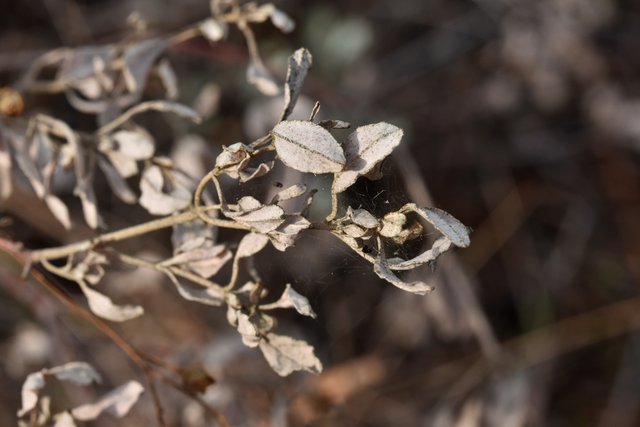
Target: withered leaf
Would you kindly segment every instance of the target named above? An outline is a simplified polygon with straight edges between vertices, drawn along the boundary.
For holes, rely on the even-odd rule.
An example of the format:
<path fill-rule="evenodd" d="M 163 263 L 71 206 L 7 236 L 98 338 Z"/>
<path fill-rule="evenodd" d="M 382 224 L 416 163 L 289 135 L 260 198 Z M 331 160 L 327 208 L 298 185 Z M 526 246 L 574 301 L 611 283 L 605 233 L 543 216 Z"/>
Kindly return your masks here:
<path fill-rule="evenodd" d="M 250 257 L 261 251 L 265 247 L 269 240 L 267 236 L 263 234 L 251 233 L 247 233 L 241 240 L 239 244 L 236 252 L 236 256 L 240 258 Z"/>
<path fill-rule="evenodd" d="M 238 205 L 240 210 L 236 212 L 232 211 L 225 211 L 224 213 L 227 217 L 231 218 L 237 222 L 248 226 L 260 233 L 266 233 L 275 229 L 284 222 L 284 213 L 283 209 L 276 205 L 263 205 L 253 197 L 249 196 L 245 196 L 239 200 Z"/>
<path fill-rule="evenodd" d="M 117 197 L 124 202 L 131 204 L 136 202 L 137 198 L 125 180 L 120 174 L 119 172 L 109 160 L 99 155 L 97 159 L 97 163 L 107 179 L 109 185 Z"/>
<path fill-rule="evenodd" d="M 389 267 L 383 253 L 383 249 L 381 249 L 378 257 L 374 265 L 374 272 L 381 278 L 401 289 L 406 291 L 420 295 L 424 295 L 432 291 L 433 287 L 421 281 L 405 282 L 395 275 Z"/>
<path fill-rule="evenodd" d="M 307 189 L 306 185 L 302 184 L 295 184 L 277 193 L 272 200 L 272 205 L 280 201 L 284 201 L 299 197 L 305 193 Z"/>
<path fill-rule="evenodd" d="M 348 122 L 337 120 L 329 119 L 331 120 L 323 120 L 318 123 L 318 125 L 319 125 L 326 129 L 347 129 L 351 127 L 351 124 Z"/>
<path fill-rule="evenodd" d="M 432 247 L 415 257 L 409 260 L 399 259 L 401 258 L 395 258 L 387 260 L 388 267 L 392 270 L 409 270 L 425 264 L 428 264 L 433 262 L 443 253 L 449 250 L 453 244 L 446 236 L 442 236 L 433 243 Z"/>
<path fill-rule="evenodd" d="M 284 108 L 279 121 L 287 119 L 293 110 L 305 79 L 308 71 L 312 64 L 312 57 L 309 51 L 304 48 L 300 48 L 293 53 L 289 58 L 284 94 Z"/>
<path fill-rule="evenodd" d="M 154 142 L 150 134 L 142 128 L 138 128 L 134 130 L 120 130 L 110 135 L 117 144 L 115 150 L 128 157 L 137 160 L 145 160 L 150 158 L 154 155 L 155 147 Z"/>
<path fill-rule="evenodd" d="M 284 33 L 288 33 L 292 32 L 295 28 L 295 23 L 287 14 L 280 10 L 275 7 L 273 7 L 270 15 L 270 19 L 273 25 L 279 29 Z"/>
<path fill-rule="evenodd" d="M 105 295 L 94 290 L 84 283 L 81 279 L 78 283 L 87 300 L 90 310 L 99 317 L 116 322 L 124 322 L 140 316 L 144 314 L 144 310 L 141 306 L 125 305 L 119 306 L 114 304 L 110 298 Z"/>
<path fill-rule="evenodd" d="M 308 228 L 312 225 L 307 219 L 300 215 L 287 215 L 284 222 L 276 229 L 268 233 L 268 236 L 273 246 L 280 251 L 284 251 L 288 248 L 294 245 L 299 233 L 303 230 Z"/>
<path fill-rule="evenodd" d="M 47 206 L 54 216 L 67 230 L 71 228 L 71 222 L 68 209 L 66 205 L 57 197 L 51 194 L 47 194 L 44 199 Z"/>
<path fill-rule="evenodd" d="M 456 246 L 464 248 L 468 247 L 470 243 L 469 229 L 457 219 L 445 211 L 437 208 L 421 208 L 410 202 L 401 208 L 399 212 L 407 212 L 412 211 L 416 213 L 433 225 L 436 229 L 453 242 Z"/>
<path fill-rule="evenodd" d="M 188 248 L 184 247 L 178 248 L 176 255 L 164 261 L 160 264 L 163 268 L 175 265 L 182 265 L 204 278 L 208 278 L 214 276 L 232 257 L 232 253 L 224 244 L 214 245 L 209 241 L 203 239 L 203 244 L 197 247 Z"/>
<path fill-rule="evenodd" d="M 354 132 L 349 135 L 344 145 L 344 149 L 346 160 L 346 165 L 344 169 L 335 175 L 333 189 L 336 193 L 340 193 L 355 183 L 358 177 L 366 174 L 393 151 L 394 148 L 400 143 L 403 133 L 400 128 L 384 122 L 358 127 Z"/>
<path fill-rule="evenodd" d="M 55 422 L 52 427 L 76 427 L 76 425 L 73 418 L 69 413 L 65 411 L 55 415 L 54 416 L 53 418 Z"/>
<path fill-rule="evenodd" d="M 81 421 L 89 421 L 94 420 L 101 414 L 105 412 L 117 418 L 121 418 L 127 414 L 131 408 L 138 400 L 140 396 L 144 391 L 144 387 L 137 381 L 131 380 L 107 393 L 94 402 L 76 407 L 71 412 L 74 418 Z"/>
<path fill-rule="evenodd" d="M 140 42 L 130 46 L 125 51 L 123 57 L 125 64 L 123 71 L 123 76 L 129 92 L 137 94 L 141 93 L 148 75 L 152 67 L 169 44 L 169 40 L 161 38 L 152 38 Z"/>
<path fill-rule="evenodd" d="M 28 375 L 23 384 L 21 392 L 22 401 L 22 405 L 17 414 L 20 418 L 36 407 L 38 400 L 38 393 L 46 385 L 46 377 L 53 376 L 62 381 L 69 381 L 81 385 L 87 385 L 93 382 L 101 383 L 101 379 L 96 370 L 90 365 L 84 362 L 69 362 L 69 363 L 51 368 L 46 368 Z"/>
<path fill-rule="evenodd" d="M 254 86 L 263 94 L 269 96 L 277 95 L 280 91 L 278 85 L 273 78 L 268 70 L 260 63 L 253 60 L 247 68 L 246 77 L 247 81 Z"/>
<path fill-rule="evenodd" d="M 165 215 L 173 213 L 185 208 L 191 203 L 191 192 L 187 189 L 182 187 L 176 186 L 167 193 L 163 191 L 165 184 L 165 179 L 159 166 L 155 165 L 151 165 L 145 169 L 140 180 L 141 195 L 139 201 L 140 205 L 149 211 L 149 213 L 156 215 Z"/>
<path fill-rule="evenodd" d="M 322 370 L 322 365 L 314 353 L 314 349 L 308 343 L 285 336 L 269 333 L 264 339 L 260 341 L 259 346 L 265 358 L 274 371 L 281 376 L 286 376 L 295 371 L 304 370 L 312 373 L 319 374 Z"/>
<path fill-rule="evenodd" d="M 182 297 L 187 300 L 213 306 L 220 306 L 224 303 L 225 299 L 224 291 L 222 287 L 218 285 L 215 287 L 195 288 L 184 286 L 169 269 L 163 269 L 163 271 L 170 279 Z"/>
<path fill-rule="evenodd" d="M 294 308 L 299 314 L 313 318 L 316 318 L 316 314 L 313 310 L 307 298 L 295 291 L 290 284 L 287 284 L 283 293 L 279 299 L 273 303 L 261 305 L 259 309 L 266 310 L 280 308 Z"/>
<path fill-rule="evenodd" d="M 275 126 L 272 132 L 275 142 L 275 147 L 278 155 L 285 165 L 301 172 L 320 173 L 330 173 L 342 171 L 346 161 L 342 148 L 328 131 L 315 123 L 308 121 L 292 120 L 281 122 Z"/>

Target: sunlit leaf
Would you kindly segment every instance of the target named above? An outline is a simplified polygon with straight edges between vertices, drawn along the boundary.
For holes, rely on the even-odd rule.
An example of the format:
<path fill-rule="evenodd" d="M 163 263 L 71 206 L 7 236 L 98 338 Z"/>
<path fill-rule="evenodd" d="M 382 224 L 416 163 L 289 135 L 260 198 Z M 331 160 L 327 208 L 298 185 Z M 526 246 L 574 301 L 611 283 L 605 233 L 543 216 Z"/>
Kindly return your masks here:
<path fill-rule="evenodd" d="M 384 122 L 379 123 L 363 126 L 358 128 L 349 136 L 344 144 L 344 151 L 346 159 L 346 165 L 343 170 L 336 173 L 333 188 L 336 193 L 342 192 L 355 183 L 358 177 L 366 174 L 371 170 L 380 162 L 386 158 L 400 142 L 404 132 L 400 128 Z"/>
<path fill-rule="evenodd" d="M 328 131 L 315 123 L 307 121 L 292 120 L 281 122 L 275 126 L 272 132 L 274 137 L 276 150 L 281 160 L 288 166 L 301 172 L 320 173 L 327 173 L 338 172 L 342 170 L 346 162 L 342 148 Z"/>
<path fill-rule="evenodd" d="M 413 211 L 422 217 L 430 223 L 439 231 L 453 242 L 456 246 L 464 248 L 469 246 L 470 242 L 469 230 L 471 230 L 450 214 L 438 208 L 421 208 L 411 202 L 401 208 L 399 212 L 406 212 Z"/>

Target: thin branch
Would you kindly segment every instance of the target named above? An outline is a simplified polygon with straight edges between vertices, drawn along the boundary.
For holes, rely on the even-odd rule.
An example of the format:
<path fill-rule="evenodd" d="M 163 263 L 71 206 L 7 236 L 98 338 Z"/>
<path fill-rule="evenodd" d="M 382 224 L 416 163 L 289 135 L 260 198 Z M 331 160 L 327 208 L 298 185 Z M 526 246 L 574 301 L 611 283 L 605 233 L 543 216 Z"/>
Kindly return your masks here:
<path fill-rule="evenodd" d="M 64 257 L 79 252 L 85 251 L 95 247 L 109 243 L 121 241 L 136 237 L 176 225 L 190 222 L 199 218 L 197 212 L 190 210 L 182 213 L 165 217 L 105 234 L 78 242 L 63 246 L 33 251 L 29 252 L 31 262 L 35 263 L 45 259 L 55 259 Z M 246 230 L 251 229 L 247 226 L 230 220 L 225 220 L 210 218 L 208 223 L 219 227 Z M 217 208 L 216 206 L 203 208 L 206 210 Z"/>

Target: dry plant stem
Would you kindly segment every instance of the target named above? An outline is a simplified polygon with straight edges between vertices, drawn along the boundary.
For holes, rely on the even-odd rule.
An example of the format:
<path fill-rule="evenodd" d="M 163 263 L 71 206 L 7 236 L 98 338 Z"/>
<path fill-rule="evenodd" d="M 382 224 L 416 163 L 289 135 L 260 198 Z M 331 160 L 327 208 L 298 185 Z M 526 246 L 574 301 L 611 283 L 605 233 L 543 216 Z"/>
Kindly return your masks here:
<path fill-rule="evenodd" d="M 119 260 L 133 266 L 153 269 L 164 273 L 169 272 L 175 275 L 186 279 L 201 286 L 223 292 L 222 288 L 214 283 L 198 275 L 174 266 L 170 267 L 160 267 L 158 264 L 128 255 L 119 252 L 115 252 Z"/>
<path fill-rule="evenodd" d="M 134 347 L 108 324 L 84 308 L 50 281 L 43 273 L 33 268 L 30 272 L 36 281 L 40 284 L 68 309 L 90 323 L 115 343 L 143 372 L 147 379 L 156 408 L 156 412 L 160 426 L 165 427 L 163 412 L 153 377 L 157 377 L 170 386 L 195 400 L 203 406 L 216 420 L 222 427 L 231 427 L 223 415 L 204 401 L 200 397 L 186 389 L 178 382 L 172 378 L 154 370 L 151 365 L 157 365 L 174 372 L 178 371 L 164 362 L 159 362 L 157 358 L 152 359 Z M 0 249 L 11 256 L 22 266 L 26 266 L 31 261 L 13 244 L 0 237 Z"/>
<path fill-rule="evenodd" d="M 103 234 L 93 238 L 63 246 L 34 251 L 30 252 L 31 262 L 39 262 L 45 259 L 55 259 L 64 257 L 79 252 L 85 251 L 100 245 L 121 241 L 156 231 L 176 225 L 190 222 L 199 218 L 198 214 L 193 209 L 179 214 L 169 216 L 112 232 Z M 249 230 L 249 227 L 233 221 L 209 218 L 209 223 L 220 227 L 245 230 Z M 204 211 L 213 209 L 217 209 L 217 206 L 203 208 Z"/>
<path fill-rule="evenodd" d="M 96 131 L 97 136 L 105 135 L 116 129 L 128 121 L 136 115 L 149 110 L 166 112 L 172 110 L 167 106 L 172 104 L 166 101 L 165 101 L 148 101 L 136 105 L 125 112 L 112 121 L 103 126 Z"/>

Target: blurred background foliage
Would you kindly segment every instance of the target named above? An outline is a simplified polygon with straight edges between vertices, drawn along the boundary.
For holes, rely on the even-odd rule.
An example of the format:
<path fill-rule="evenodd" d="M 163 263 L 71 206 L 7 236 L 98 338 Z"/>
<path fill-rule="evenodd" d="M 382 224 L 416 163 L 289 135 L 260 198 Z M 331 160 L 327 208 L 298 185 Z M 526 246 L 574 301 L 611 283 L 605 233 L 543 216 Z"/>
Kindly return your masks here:
<path fill-rule="evenodd" d="M 275 1 L 297 22 L 296 31 L 285 36 L 268 24 L 254 27 L 265 64 L 282 82 L 288 55 L 301 45 L 310 49 L 315 61 L 297 109 L 303 118 L 318 99 L 324 116 L 359 125 L 384 120 L 404 128 L 404 143 L 384 166 L 385 178 L 375 182 L 360 182 L 346 193 L 351 205 L 384 214 L 409 201 L 445 209 L 474 229 L 471 247 L 445 256 L 435 273 L 421 271 L 438 289 L 422 298 L 384 284 L 336 240 L 317 232 L 307 233 L 294 249 L 258 259 L 270 283 L 280 287 L 289 281 L 308 297 L 319 315 L 314 321 L 285 315 L 280 326 L 310 340 L 326 367 L 318 378 L 302 373 L 283 380 L 269 370 L 259 354 L 245 347 L 224 319 L 224 312 L 181 300 L 155 272 L 125 271 L 109 274 L 110 295 L 144 303 L 148 315 L 117 327 L 136 346 L 181 365 L 201 363 L 216 380 L 204 396 L 237 426 L 632 426 L 640 424 L 640 298 L 640 165 L 640 3 L 629 0 L 382 0 Z M 140 375 L 112 343 L 66 311 L 33 283 L 25 288 L 7 260 L 0 260 L 0 425 L 14 425 L 21 381 L 32 370 L 77 359 L 95 364 L 110 385 Z M 127 16 L 136 11 L 154 34 L 173 32 L 210 14 L 205 0 L 3 0 L 0 18 L 0 82 L 11 85 L 38 55 L 56 47 L 116 42 L 128 35 Z M 171 47 L 170 58 L 179 78 L 180 101 L 192 106 L 207 83 L 214 114 L 193 131 L 206 139 L 201 168 L 208 168 L 223 144 L 252 140 L 272 128 L 282 101 L 262 96 L 243 79 L 248 56 L 241 36 L 233 30 L 225 41 L 213 44 L 199 38 Z M 25 205 L 3 205 L 2 233 L 32 248 L 76 240 L 87 230 L 64 231 L 36 226 L 48 213 L 30 207 L 27 195 Z M 82 130 L 95 128 L 92 117 L 75 113 L 61 96 L 27 96 L 25 113 L 46 112 Z M 179 426 L 208 425 L 198 405 L 163 389 L 167 416 Z M 140 208 L 126 208 L 106 191 L 99 193 L 102 211 L 112 229 L 148 218 Z M 95 425 L 141 425 L 154 419 L 150 396 L 146 396 L 122 422 L 101 418 Z M 151 115 L 143 123 L 153 129 L 162 153 L 172 152 L 172 121 Z M 170 251 L 168 233 L 130 243 L 141 253 L 158 257 Z M 98 391 L 72 388 L 59 391 L 68 401 L 86 400 Z M 151 82 L 145 94 L 150 99 L 159 91 Z M 330 185 L 319 178 L 315 186 Z"/>

